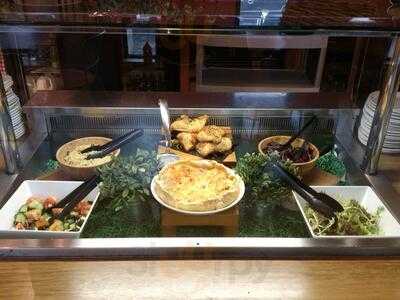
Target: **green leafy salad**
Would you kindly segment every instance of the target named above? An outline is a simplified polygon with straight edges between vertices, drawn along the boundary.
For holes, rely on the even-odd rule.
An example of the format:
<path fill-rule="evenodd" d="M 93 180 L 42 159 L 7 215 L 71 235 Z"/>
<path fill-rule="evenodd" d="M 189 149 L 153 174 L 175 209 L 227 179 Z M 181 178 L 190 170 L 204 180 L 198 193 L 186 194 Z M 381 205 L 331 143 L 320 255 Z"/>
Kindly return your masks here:
<path fill-rule="evenodd" d="M 333 235 L 337 235 L 341 236 L 348 235 L 374 235 L 379 234 L 379 222 L 383 208 L 383 207 L 378 208 L 376 212 L 372 214 L 370 213 L 364 208 L 354 199 L 340 201 L 344 209 L 344 211 L 337 213 L 335 218 L 327 218 L 323 216 L 309 207 L 307 207 L 305 213 L 313 231 L 317 235 L 322 235 L 326 236 Z"/>

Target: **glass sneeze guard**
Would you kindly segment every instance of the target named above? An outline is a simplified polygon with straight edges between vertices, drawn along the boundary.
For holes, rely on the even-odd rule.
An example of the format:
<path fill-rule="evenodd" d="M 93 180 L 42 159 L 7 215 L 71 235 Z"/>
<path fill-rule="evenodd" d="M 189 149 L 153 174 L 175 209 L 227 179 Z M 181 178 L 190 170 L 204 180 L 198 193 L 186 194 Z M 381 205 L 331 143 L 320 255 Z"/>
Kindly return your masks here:
<path fill-rule="evenodd" d="M 314 115 L 319 120 L 305 138 L 319 149 L 332 148 L 329 158 L 316 163 L 315 174 L 301 177 L 308 184 L 322 186 L 371 186 L 396 218 L 400 218 L 400 210 L 393 187 L 379 176 L 366 176 L 360 166 L 361 161 L 389 148 L 383 137 L 387 130 L 392 136 L 391 109 L 396 113 L 396 92 L 398 88 L 398 19 L 390 13 L 391 5 L 384 1 L 351 2 L 344 5 L 342 1 L 218 1 L 210 5 L 209 1 L 192 2 L 188 1 L 108 1 L 70 1 L 66 4 L 36 5 L 14 1 L 0 11 L 0 48 L 5 62 L 2 95 L 16 137 L 23 122 L 26 134 L 16 140 L 24 166 L 17 175 L 0 178 L 7 191 L 2 196 L 3 207 L 24 180 L 77 180 L 64 175 L 56 158 L 57 150 L 65 143 L 78 138 L 92 136 L 117 137 L 134 128 L 144 128 L 144 136 L 123 148 L 114 168 L 104 170 L 99 200 L 89 216 L 79 239 L 32 239 L 0 238 L 0 252 L 7 258 L 161 258 L 219 258 L 384 256 L 397 255 L 400 245 L 398 237 L 373 238 L 363 237 L 313 238 L 291 191 L 285 184 L 270 175 L 267 188 L 255 178 L 247 182 L 244 196 L 239 205 L 221 215 L 196 219 L 170 211 L 152 198 L 147 180 L 155 174 L 135 175 L 141 163 L 152 163 L 162 137 L 158 100 L 167 99 L 173 121 L 184 115 L 191 117 L 208 115 L 208 124 L 229 130 L 233 148 L 223 155 L 206 156 L 223 164 L 227 156 L 234 154 L 235 160 L 229 167 L 240 173 L 240 167 L 250 173 L 252 165 L 264 158 L 259 152 L 259 142 L 269 136 L 291 136 Z M 369 141 L 365 130 L 372 127 L 374 133 Z M 13 95 L 5 75 L 11 76 Z M 189 154 L 199 155 L 194 147 Z M 382 68 L 384 58 L 388 67 Z"/>

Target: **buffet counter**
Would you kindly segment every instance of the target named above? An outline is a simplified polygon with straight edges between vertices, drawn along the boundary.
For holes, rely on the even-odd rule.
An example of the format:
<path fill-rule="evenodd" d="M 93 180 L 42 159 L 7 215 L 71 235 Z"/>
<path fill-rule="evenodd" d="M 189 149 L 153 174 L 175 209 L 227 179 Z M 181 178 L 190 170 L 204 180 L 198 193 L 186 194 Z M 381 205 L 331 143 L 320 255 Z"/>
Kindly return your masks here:
<path fill-rule="evenodd" d="M 297 258 L 302 259 L 364 257 L 391 257 L 399 255 L 400 241 L 395 237 L 376 238 L 352 237 L 312 238 L 303 217 L 297 207 L 292 196 L 287 196 L 285 201 L 292 205 L 272 208 L 240 208 L 239 228 L 229 237 L 214 228 L 191 228 L 176 231 L 176 236 L 171 237 L 164 233 L 160 227 L 160 218 L 163 212 L 161 207 L 153 199 L 147 207 L 136 207 L 132 210 L 115 213 L 108 206 L 96 205 L 79 239 L 2 239 L 0 251 L 4 259 L 97 259 L 195 259 Z M 102 107 L 91 108 L 63 107 L 26 107 L 25 111 L 31 116 L 35 116 L 45 124 L 36 123 L 37 128 L 47 128 L 48 134 L 36 139 L 36 146 L 30 145 L 31 152 L 23 170 L 12 182 L 4 203 L 23 181 L 32 179 L 61 180 L 71 180 L 58 173 L 54 163 L 55 154 L 58 148 L 66 142 L 77 137 L 95 135 L 117 136 L 134 126 L 128 122 L 143 122 L 145 135 L 122 149 L 121 157 L 130 157 L 140 149 L 150 152 L 156 150 L 157 143 L 162 137 L 160 131 L 159 111 L 155 108 L 134 108 L 114 109 Z M 257 143 L 268 135 L 291 134 L 290 123 L 282 122 L 295 111 L 306 117 L 317 111 L 321 121 L 313 135 L 312 142 L 322 148 L 327 144 L 334 144 L 337 153 L 346 169 L 345 177 L 327 176 L 329 180 L 336 178 L 334 183 L 327 183 L 326 177 L 317 183 L 321 185 L 329 185 L 372 186 L 393 214 L 398 217 L 397 193 L 383 174 L 375 176 L 365 176 L 340 140 L 340 133 L 330 131 L 339 124 L 341 113 L 353 113 L 352 109 L 337 110 L 331 109 L 309 110 L 305 109 L 287 110 L 283 109 L 265 110 L 228 109 L 215 111 L 205 108 L 190 109 L 192 114 L 208 113 L 212 116 L 211 120 L 231 125 L 237 158 L 240 162 L 246 153 L 257 152 Z M 175 116 L 187 112 L 185 108 L 173 108 L 171 114 Z M 271 123 L 263 123 L 266 113 Z M 310 184 L 316 179 L 308 179 Z M 112 127 L 103 127 L 110 123 Z M 78 114 L 85 111 L 85 115 Z"/>

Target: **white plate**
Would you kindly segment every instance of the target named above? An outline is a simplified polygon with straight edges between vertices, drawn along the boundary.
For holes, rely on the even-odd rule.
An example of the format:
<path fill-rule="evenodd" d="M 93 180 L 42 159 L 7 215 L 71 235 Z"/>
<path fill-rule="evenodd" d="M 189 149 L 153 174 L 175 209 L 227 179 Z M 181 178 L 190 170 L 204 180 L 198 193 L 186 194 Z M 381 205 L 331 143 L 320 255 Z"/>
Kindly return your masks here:
<path fill-rule="evenodd" d="M 12 89 L 8 89 L 6 92 L 6 96 L 8 97 L 12 97 L 16 96 L 16 95 Z"/>
<path fill-rule="evenodd" d="M 18 100 L 14 100 L 12 101 L 8 101 L 8 107 L 11 108 L 15 108 L 22 109 L 22 108 Z"/>
<path fill-rule="evenodd" d="M 384 140 L 384 144 L 400 144 L 400 137 L 398 136 L 392 136 L 386 135 Z M 365 130 L 364 128 L 360 128 L 359 130 L 366 139 L 368 139 L 370 130 Z"/>
<path fill-rule="evenodd" d="M 155 178 L 157 177 L 154 177 L 151 183 L 151 190 L 152 194 L 154 197 L 159 203 L 167 208 L 180 213 L 194 215 L 208 215 L 218 213 L 227 210 L 231 208 L 240 202 L 244 195 L 245 190 L 245 186 L 243 180 L 238 176 L 240 180 L 239 185 L 239 190 L 240 188 L 239 194 L 236 200 L 231 203 L 230 205 L 220 209 L 209 211 L 188 211 L 173 207 L 164 202 L 157 194 L 155 190 Z M 229 173 L 237 175 L 234 171 L 226 167 L 225 167 L 228 171 Z"/>
<path fill-rule="evenodd" d="M 12 121 L 11 124 L 12 122 L 12 126 L 14 130 L 21 129 L 21 127 L 22 121 Z"/>
<path fill-rule="evenodd" d="M 23 133 L 17 133 L 15 134 L 15 138 L 18 139 L 22 137 L 23 135 L 24 137 L 25 132 L 21 132 Z"/>
<path fill-rule="evenodd" d="M 57 232 L 40 230 L 18 230 L 13 228 L 14 216 L 22 205 L 26 202 L 29 197 L 34 196 L 43 197 L 54 196 L 59 201 L 81 184 L 81 181 L 50 181 L 28 180 L 23 182 L 0 210 L 0 237 L 5 238 L 78 238 L 83 230 L 99 195 L 99 188 L 97 187 L 90 192 L 85 198 L 85 199 L 93 203 L 79 231 L 75 232 Z"/>
<path fill-rule="evenodd" d="M 10 90 L 13 84 L 13 81 L 11 80 L 5 80 L 7 81 L 3 81 L 3 85 L 5 90 L 8 91 Z"/>
<path fill-rule="evenodd" d="M 21 118 L 17 118 L 19 119 L 12 119 L 11 122 L 13 126 L 13 128 L 18 128 L 16 127 L 21 126 L 22 122 L 23 122 Z"/>
<path fill-rule="evenodd" d="M 21 129 L 15 129 L 14 131 L 15 135 L 19 137 L 25 134 L 26 130 L 23 126 Z"/>
<path fill-rule="evenodd" d="M 8 107 L 10 108 L 14 108 L 22 111 L 22 108 L 19 102 L 19 100 L 14 100 L 16 101 L 8 101 Z"/>
<path fill-rule="evenodd" d="M 398 141 L 400 141 L 400 131 L 399 133 L 391 131 L 389 133 L 389 130 L 385 136 L 385 140 Z M 359 131 L 360 129 L 363 133 L 364 134 L 368 136 L 371 129 L 372 128 L 368 127 L 364 124 L 360 124 Z"/>
<path fill-rule="evenodd" d="M 387 154 L 396 154 L 400 153 L 400 149 L 399 148 L 395 149 L 383 148 L 382 151 L 382 153 Z"/>
<path fill-rule="evenodd" d="M 294 196 L 304 218 L 308 228 L 314 239 L 315 238 L 346 238 L 350 237 L 367 238 L 400 237 L 400 225 L 392 215 L 374 191 L 368 186 L 313 186 L 314 189 L 319 192 L 324 192 L 332 197 L 336 199 L 353 199 L 360 203 L 369 213 L 375 213 L 379 207 L 383 207 L 383 211 L 378 225 L 381 231 L 381 233 L 377 235 L 359 236 L 320 236 L 315 234 L 312 229 L 307 217 L 306 218 L 305 210 L 308 204 L 303 198 L 293 191 Z"/>
<path fill-rule="evenodd" d="M 16 109 L 12 109 L 11 111 L 10 109 L 10 113 L 11 117 L 17 117 L 22 118 L 22 113 L 21 111 Z"/>
<path fill-rule="evenodd" d="M 17 129 L 19 130 L 14 130 L 14 134 L 19 137 L 21 137 L 24 133 L 25 135 L 25 129 Z"/>
<path fill-rule="evenodd" d="M 18 120 L 22 120 L 22 113 L 18 111 L 12 111 L 14 112 L 10 112 L 10 115 L 11 119 Z"/>
<path fill-rule="evenodd" d="M 10 111 L 10 115 L 12 112 L 12 114 L 22 116 L 22 108 L 18 107 L 11 107 Z"/>
<path fill-rule="evenodd" d="M 16 125 L 15 128 L 21 128 L 25 127 L 23 120 L 21 118 L 21 122 Z"/>
<path fill-rule="evenodd" d="M 368 108 L 370 111 L 374 111 L 376 110 L 377 102 L 377 96 L 376 98 L 374 97 L 372 98 L 368 97 L 364 105 L 364 108 Z M 398 93 L 397 96 L 397 100 L 393 109 L 393 113 L 397 115 L 399 115 L 400 113 L 400 93 Z"/>
<path fill-rule="evenodd" d="M 374 111 L 378 100 L 379 95 L 379 91 L 373 91 L 368 97 L 366 101 L 367 104 L 371 106 Z M 393 112 L 400 113 L 400 93 L 397 93 L 397 97 Z"/>
<path fill-rule="evenodd" d="M 26 133 L 24 132 L 17 132 L 19 133 L 15 133 L 15 138 L 18 139 L 24 135 Z"/>
<path fill-rule="evenodd" d="M 17 108 L 21 110 L 22 108 L 19 102 L 19 100 L 12 100 L 8 101 L 8 107 Z"/>
<path fill-rule="evenodd" d="M 388 130 L 389 131 L 394 133 L 399 132 L 400 134 L 400 122 L 399 124 L 395 123 L 389 123 Z M 372 125 L 372 119 L 369 119 L 364 116 L 366 115 L 363 115 L 360 121 L 361 124 L 365 127 L 366 127 L 370 128 Z"/>
<path fill-rule="evenodd" d="M 375 110 L 370 110 L 369 108 L 365 107 L 364 106 L 363 112 L 363 116 L 371 122 L 372 122 L 375 112 Z M 390 124 L 399 125 L 400 121 L 400 115 L 398 115 L 393 112 L 390 119 Z"/>
<path fill-rule="evenodd" d="M 22 119 L 22 112 L 17 110 L 14 110 L 10 111 L 10 114 L 11 118 L 15 118 Z"/>
<path fill-rule="evenodd" d="M 10 117 L 13 119 L 17 120 L 22 119 L 22 115 L 21 112 L 17 111 L 11 111 L 10 113 Z"/>
<path fill-rule="evenodd" d="M 400 132 L 392 131 L 387 131 L 385 138 L 392 140 L 399 140 L 400 138 Z M 362 124 L 361 125 L 359 129 L 363 131 L 363 133 L 367 134 L 368 135 L 371 129 L 371 127 L 368 127 Z"/>
<path fill-rule="evenodd" d="M 398 148 L 393 148 L 395 149 L 385 147 L 386 145 L 385 143 L 384 146 L 382 149 L 382 153 L 389 154 L 391 154 L 400 153 L 400 147 Z M 368 137 L 363 136 L 361 132 L 359 130 L 358 134 L 358 138 L 361 143 L 362 143 L 365 147 L 368 141 Z"/>
<path fill-rule="evenodd" d="M 23 126 L 17 125 L 19 126 L 14 127 L 14 131 L 19 133 L 20 132 L 24 132 L 25 131 L 25 127 Z"/>

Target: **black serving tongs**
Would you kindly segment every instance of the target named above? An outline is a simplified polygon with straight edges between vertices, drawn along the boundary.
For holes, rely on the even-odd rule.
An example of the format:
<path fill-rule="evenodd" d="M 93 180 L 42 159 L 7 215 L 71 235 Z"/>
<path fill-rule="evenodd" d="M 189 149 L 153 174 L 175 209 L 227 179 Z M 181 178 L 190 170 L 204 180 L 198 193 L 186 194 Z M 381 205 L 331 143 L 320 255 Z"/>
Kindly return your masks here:
<path fill-rule="evenodd" d="M 309 186 L 304 183 L 277 163 L 273 162 L 269 166 L 281 176 L 302 198 L 308 202 L 311 208 L 325 216 L 329 218 L 335 217 L 335 212 L 340 212 L 344 210 L 341 204 L 337 201 L 325 193 L 321 193 L 316 191 Z"/>
<path fill-rule="evenodd" d="M 107 147 L 112 143 L 122 140 L 131 134 L 134 131 L 131 131 L 105 144 L 101 145 L 93 145 L 80 151 L 81 154 L 86 153 L 94 151 L 101 151 Z"/>
<path fill-rule="evenodd" d="M 50 225 L 55 219 L 62 219 L 68 215 L 80 201 L 81 201 L 97 186 L 100 181 L 100 175 L 94 175 L 76 188 L 70 193 L 55 205 L 47 210 L 51 210 L 54 208 L 63 208 L 61 212 L 57 215 L 53 215 L 49 221 Z"/>
<path fill-rule="evenodd" d="M 86 159 L 90 160 L 91 159 L 99 158 L 103 157 L 120 148 L 124 145 L 130 142 L 143 135 L 143 130 L 141 129 L 136 129 L 132 131 L 111 141 L 103 145 L 95 145 L 81 151 L 83 152 L 80 153 L 85 153 L 89 152 L 94 151 L 94 153 L 87 156 Z"/>
<path fill-rule="evenodd" d="M 281 145 L 278 149 L 278 151 L 282 151 L 287 149 L 304 131 L 318 118 L 314 115 L 313 116 L 299 131 L 295 134 L 285 143 Z"/>

